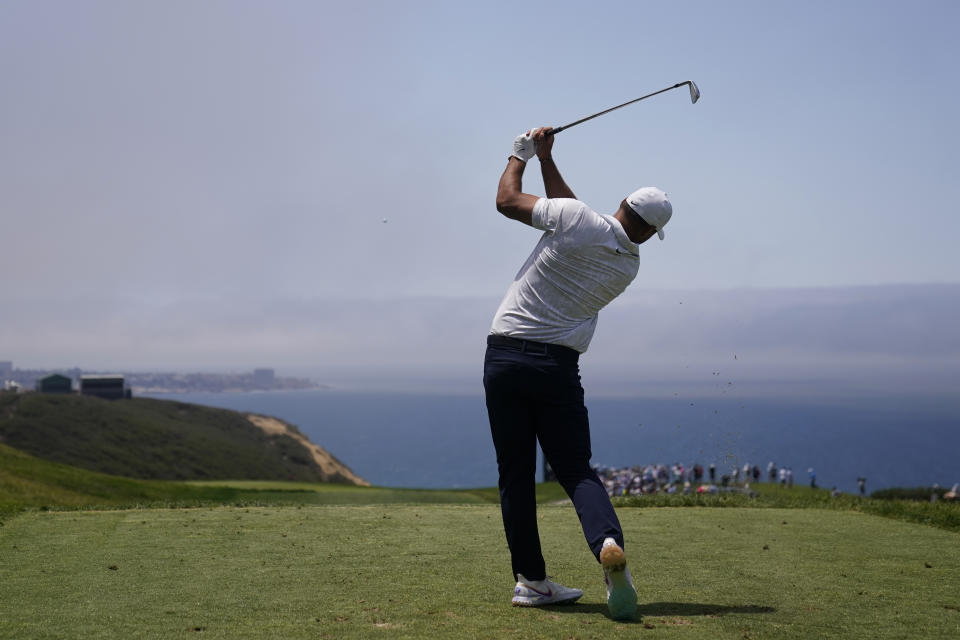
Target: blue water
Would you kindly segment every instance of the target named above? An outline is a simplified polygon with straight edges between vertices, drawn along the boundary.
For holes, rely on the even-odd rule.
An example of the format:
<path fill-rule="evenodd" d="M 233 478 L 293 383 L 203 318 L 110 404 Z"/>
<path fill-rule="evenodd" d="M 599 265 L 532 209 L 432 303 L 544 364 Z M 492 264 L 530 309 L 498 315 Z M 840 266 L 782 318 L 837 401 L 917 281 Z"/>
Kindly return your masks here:
<path fill-rule="evenodd" d="M 765 471 L 769 460 L 793 469 L 795 483 L 807 484 L 807 468 L 814 467 L 819 486 L 855 492 L 857 476 L 867 477 L 867 491 L 893 486 L 948 486 L 960 481 L 960 399 L 949 397 L 860 397 L 848 400 L 797 398 L 662 398 L 588 397 L 594 463 L 616 467 L 652 463 L 717 464 L 718 473 L 727 473 L 734 465 L 755 464 Z M 163 394 L 156 397 L 272 415 L 293 424 L 371 483 L 384 486 L 438 488 L 494 486 L 498 478 L 482 395 L 438 395 L 407 393 L 368 393 L 312 390 L 291 392 Z"/>

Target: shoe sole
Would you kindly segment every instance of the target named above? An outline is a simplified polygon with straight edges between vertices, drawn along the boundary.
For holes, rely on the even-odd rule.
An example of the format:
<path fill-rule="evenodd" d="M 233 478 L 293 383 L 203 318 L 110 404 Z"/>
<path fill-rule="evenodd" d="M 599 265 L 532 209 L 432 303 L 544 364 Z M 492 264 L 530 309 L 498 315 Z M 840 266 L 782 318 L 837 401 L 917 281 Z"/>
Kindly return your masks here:
<path fill-rule="evenodd" d="M 563 604 L 571 604 L 583 596 L 581 595 L 574 596 L 564 599 L 541 601 L 519 600 L 512 600 L 512 605 L 515 607 L 534 607 Z"/>
<path fill-rule="evenodd" d="M 603 548 L 600 553 L 600 561 L 605 570 L 612 571 L 622 571 L 626 566 L 626 561 L 624 552 L 619 546 L 611 545 Z"/>
<path fill-rule="evenodd" d="M 620 547 L 611 545 L 601 550 L 600 559 L 602 565 L 606 571 L 611 584 L 611 590 L 608 599 L 608 611 L 613 619 L 622 620 L 634 618 L 637 607 L 637 593 L 627 578 L 625 573 L 626 563 L 625 554 Z"/>

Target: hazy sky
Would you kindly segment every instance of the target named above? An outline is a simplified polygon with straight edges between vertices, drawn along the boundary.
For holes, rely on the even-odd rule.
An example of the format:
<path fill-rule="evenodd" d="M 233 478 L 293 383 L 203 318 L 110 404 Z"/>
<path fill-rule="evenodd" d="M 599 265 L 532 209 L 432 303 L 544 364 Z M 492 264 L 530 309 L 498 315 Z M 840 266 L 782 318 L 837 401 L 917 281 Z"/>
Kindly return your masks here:
<path fill-rule="evenodd" d="M 641 250 L 641 274 L 614 315 L 639 305 L 672 304 L 679 291 L 740 291 L 813 290 L 866 285 L 960 283 L 958 157 L 960 98 L 956 82 L 958 2 L 409 2 L 5 1 L 0 6 L 0 355 L 20 366 L 85 366 L 195 368 L 349 362 L 351 344 L 402 342 L 425 308 L 452 319 L 430 318 L 467 353 L 484 333 L 497 302 L 539 234 L 496 214 L 494 194 L 513 137 L 530 126 L 559 125 L 686 79 L 696 80 L 704 97 L 692 106 L 684 90 L 672 91 L 561 133 L 554 148 L 558 165 L 578 197 L 605 213 L 636 187 L 655 184 L 670 193 L 675 212 L 662 243 L 653 239 Z M 291 346 L 290 323 L 331 336 L 326 342 L 314 335 L 311 350 Z M 933 320 L 918 333 L 952 343 L 950 324 Z M 402 367 L 410 356 L 365 356 L 368 365 Z M 543 193 L 536 161 L 527 170 L 525 191 Z M 670 360 L 674 353 L 664 344 L 654 360 Z M 957 287 L 938 290 L 956 303 Z M 710 335 L 709 321 L 689 330 Z M 922 317 L 943 319 L 927 309 L 915 309 Z"/>

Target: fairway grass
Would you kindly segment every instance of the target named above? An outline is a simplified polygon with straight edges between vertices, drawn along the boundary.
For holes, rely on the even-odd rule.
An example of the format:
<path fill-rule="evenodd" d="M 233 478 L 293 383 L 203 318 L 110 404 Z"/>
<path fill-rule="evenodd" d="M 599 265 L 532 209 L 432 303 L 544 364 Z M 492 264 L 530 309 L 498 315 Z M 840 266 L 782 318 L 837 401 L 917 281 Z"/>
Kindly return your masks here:
<path fill-rule="evenodd" d="M 294 482 L 251 480 L 229 480 L 178 482 L 137 479 L 108 475 L 36 458 L 0 443 L 0 526 L 7 519 L 31 510 L 100 509 L 124 509 L 150 507 L 257 506 L 292 505 L 435 503 L 482 504 L 498 503 L 499 496 L 496 488 L 438 490 L 368 487 L 334 483 Z M 563 491 L 557 483 L 545 483 L 537 486 L 538 502 L 550 502 L 566 498 Z"/>
<path fill-rule="evenodd" d="M 513 583 L 497 505 L 387 504 L 383 505 L 229 507 L 24 513 L 0 526 L 0 638 L 402 638 L 944 638 L 960 636 L 960 534 L 860 513 L 811 509 L 688 508 L 620 509 L 631 569 L 639 587 L 639 616 L 634 622 L 614 622 L 607 617 L 601 571 L 587 549 L 571 506 L 540 506 L 540 529 L 549 571 L 557 580 L 586 591 L 578 605 L 518 610 L 509 606 Z"/>

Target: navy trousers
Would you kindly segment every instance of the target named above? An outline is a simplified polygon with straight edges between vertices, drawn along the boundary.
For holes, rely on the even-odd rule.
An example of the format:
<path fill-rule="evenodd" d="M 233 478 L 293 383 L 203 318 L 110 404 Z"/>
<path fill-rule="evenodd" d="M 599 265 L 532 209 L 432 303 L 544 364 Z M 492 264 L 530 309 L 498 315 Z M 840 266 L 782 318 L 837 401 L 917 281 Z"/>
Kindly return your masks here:
<path fill-rule="evenodd" d="M 580 378 L 577 351 L 564 347 L 489 335 L 484 366 L 484 383 L 489 421 L 497 458 L 502 517 L 511 559 L 513 574 L 522 573 L 526 579 L 537 580 L 545 578 L 545 566 L 537 527 L 535 494 L 537 441 L 565 491 L 572 500 L 588 545 L 598 560 L 604 538 L 613 537 L 622 548 L 624 543 L 620 524 L 604 487 L 589 463 L 591 456 L 589 425 Z"/>

